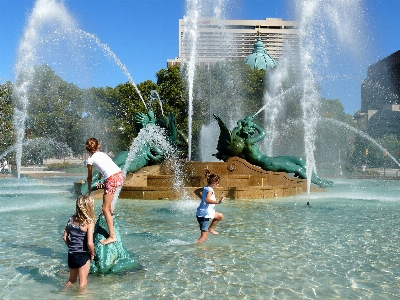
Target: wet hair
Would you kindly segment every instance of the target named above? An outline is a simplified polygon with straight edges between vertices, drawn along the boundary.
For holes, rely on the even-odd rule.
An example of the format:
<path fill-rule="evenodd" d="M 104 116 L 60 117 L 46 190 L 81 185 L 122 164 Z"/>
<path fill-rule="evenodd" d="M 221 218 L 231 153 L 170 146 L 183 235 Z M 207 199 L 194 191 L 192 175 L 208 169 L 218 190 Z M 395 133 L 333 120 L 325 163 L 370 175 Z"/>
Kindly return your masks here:
<path fill-rule="evenodd" d="M 76 201 L 76 212 L 75 216 L 80 225 L 90 224 L 95 222 L 94 205 L 94 200 L 92 197 L 88 196 L 79 196 Z"/>
<path fill-rule="evenodd" d="M 216 184 L 220 182 L 220 176 L 216 174 L 212 174 L 206 167 L 205 172 L 205 177 L 207 181 L 208 184 Z"/>
<path fill-rule="evenodd" d="M 97 139 L 95 138 L 89 138 L 86 142 L 86 150 L 90 152 L 94 152 L 97 151 L 98 147 L 99 147 L 99 143 Z"/>

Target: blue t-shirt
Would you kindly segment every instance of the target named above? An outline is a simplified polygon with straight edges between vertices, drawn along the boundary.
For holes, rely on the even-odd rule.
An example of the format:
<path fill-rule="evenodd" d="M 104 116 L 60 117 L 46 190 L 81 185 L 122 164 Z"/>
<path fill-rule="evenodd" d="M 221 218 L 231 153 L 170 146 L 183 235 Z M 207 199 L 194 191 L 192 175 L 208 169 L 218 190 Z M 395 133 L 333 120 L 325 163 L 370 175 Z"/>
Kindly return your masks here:
<path fill-rule="evenodd" d="M 202 194 L 202 198 L 199 206 L 197 209 L 196 216 L 199 217 L 210 218 L 214 218 L 215 214 L 215 204 L 208 204 L 206 203 L 206 199 L 208 192 L 212 192 L 211 198 L 212 200 L 216 200 L 216 199 L 213 188 L 209 186 L 204 186 L 203 189 Z"/>

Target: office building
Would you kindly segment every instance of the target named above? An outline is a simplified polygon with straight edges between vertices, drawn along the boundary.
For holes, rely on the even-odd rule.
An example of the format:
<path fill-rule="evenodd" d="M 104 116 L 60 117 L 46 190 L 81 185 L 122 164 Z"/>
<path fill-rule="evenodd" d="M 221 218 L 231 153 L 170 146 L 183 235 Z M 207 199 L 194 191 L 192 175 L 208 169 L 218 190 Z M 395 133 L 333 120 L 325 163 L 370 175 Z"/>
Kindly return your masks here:
<path fill-rule="evenodd" d="M 196 63 L 201 66 L 225 59 L 230 59 L 245 58 L 253 52 L 255 42 L 257 42 L 258 32 L 260 32 L 261 41 L 265 45 L 265 49 L 272 58 L 278 62 L 284 52 L 288 52 L 288 57 L 293 57 L 293 62 L 298 55 L 298 24 L 294 21 L 285 21 L 280 18 L 268 18 L 264 20 L 224 20 L 202 19 L 197 22 Z M 188 26 L 183 19 L 179 19 L 179 57 L 167 60 L 167 66 L 178 64 L 190 57 L 192 47 L 191 43 L 185 34 L 185 30 Z"/>
<path fill-rule="evenodd" d="M 370 66 L 367 73 L 367 78 L 362 82 L 361 91 L 361 110 L 354 116 L 361 128 L 373 137 L 378 138 L 384 135 L 394 134 L 400 139 L 400 50 L 394 53 Z"/>

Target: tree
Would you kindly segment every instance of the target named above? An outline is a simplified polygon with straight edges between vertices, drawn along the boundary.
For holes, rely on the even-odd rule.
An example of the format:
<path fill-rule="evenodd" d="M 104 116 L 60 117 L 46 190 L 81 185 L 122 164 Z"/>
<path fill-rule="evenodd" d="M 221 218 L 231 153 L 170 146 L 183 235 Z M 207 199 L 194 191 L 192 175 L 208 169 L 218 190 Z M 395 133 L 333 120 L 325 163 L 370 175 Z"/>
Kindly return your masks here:
<path fill-rule="evenodd" d="M 11 82 L 7 82 L 0 85 L 0 158 L 8 149 L 9 151 L 14 143 L 14 136 L 13 117 L 12 96 L 12 92 L 13 86 Z"/>
<path fill-rule="evenodd" d="M 42 165 L 44 159 L 53 158 L 63 158 L 72 154 L 71 148 L 66 144 L 55 140 L 51 138 L 50 139 L 42 138 L 37 138 L 29 140 L 23 147 L 23 152 L 22 163 L 26 163 L 38 165 Z"/>
<path fill-rule="evenodd" d="M 78 133 L 84 105 L 82 99 L 83 97 L 82 90 L 75 85 L 65 82 L 58 76 L 54 72 L 48 65 L 35 67 L 34 79 L 29 94 L 30 104 L 28 108 L 28 115 L 26 127 L 29 131 L 27 138 L 37 138 L 39 137 L 53 139 L 62 143 L 73 146 L 75 154 L 82 146 L 75 145 L 75 137 L 72 133 Z"/>
<path fill-rule="evenodd" d="M 137 85 L 140 95 L 139 95 L 134 86 L 130 83 L 121 84 L 116 87 L 114 91 L 114 98 L 113 102 L 114 112 L 113 121 L 118 127 L 120 139 L 118 143 L 121 150 L 128 150 L 134 139 L 138 134 L 135 123 L 135 117 L 138 112 L 145 113 L 146 111 L 145 105 L 152 105 L 149 100 L 151 90 L 156 90 L 157 86 L 153 81 L 148 80 Z M 148 109 L 153 108 L 159 111 L 160 109 L 158 105 L 154 104 L 154 107 L 148 107 Z"/>
<path fill-rule="evenodd" d="M 181 74 L 181 70 L 179 66 L 175 65 L 176 66 L 170 66 L 166 69 L 162 69 L 156 73 L 157 81 L 157 91 L 159 95 L 163 102 L 163 108 L 165 113 L 170 112 L 174 113 L 176 119 L 176 123 L 179 129 L 186 131 L 187 127 L 188 117 L 188 97 L 185 91 L 186 86 Z"/>

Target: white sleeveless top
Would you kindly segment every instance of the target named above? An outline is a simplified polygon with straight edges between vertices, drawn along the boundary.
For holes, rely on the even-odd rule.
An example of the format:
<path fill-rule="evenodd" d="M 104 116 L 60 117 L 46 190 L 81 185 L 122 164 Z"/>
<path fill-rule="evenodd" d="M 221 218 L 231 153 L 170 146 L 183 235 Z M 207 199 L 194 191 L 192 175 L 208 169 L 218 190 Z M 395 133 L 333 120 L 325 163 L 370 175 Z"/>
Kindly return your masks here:
<path fill-rule="evenodd" d="M 113 175 L 118 173 L 122 171 L 121 170 L 110 157 L 106 154 L 98 151 L 98 152 L 93 153 L 87 160 L 87 164 L 92 165 L 103 175 L 104 179 L 106 179 Z"/>

